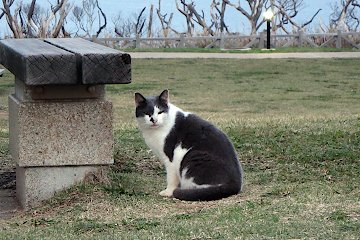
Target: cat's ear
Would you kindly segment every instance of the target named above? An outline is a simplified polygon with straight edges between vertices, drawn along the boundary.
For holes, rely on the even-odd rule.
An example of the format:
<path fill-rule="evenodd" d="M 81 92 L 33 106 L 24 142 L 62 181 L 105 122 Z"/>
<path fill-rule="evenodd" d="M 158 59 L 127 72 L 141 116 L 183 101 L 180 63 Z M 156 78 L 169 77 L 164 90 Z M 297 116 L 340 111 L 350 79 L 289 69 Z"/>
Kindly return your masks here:
<path fill-rule="evenodd" d="M 135 95 L 135 103 L 137 108 L 138 106 L 143 104 L 146 103 L 146 98 L 142 95 L 141 94 L 136 92 Z"/>
<path fill-rule="evenodd" d="M 168 90 L 164 90 L 160 95 L 159 98 L 160 100 L 167 104 L 169 103 L 169 92 Z"/>

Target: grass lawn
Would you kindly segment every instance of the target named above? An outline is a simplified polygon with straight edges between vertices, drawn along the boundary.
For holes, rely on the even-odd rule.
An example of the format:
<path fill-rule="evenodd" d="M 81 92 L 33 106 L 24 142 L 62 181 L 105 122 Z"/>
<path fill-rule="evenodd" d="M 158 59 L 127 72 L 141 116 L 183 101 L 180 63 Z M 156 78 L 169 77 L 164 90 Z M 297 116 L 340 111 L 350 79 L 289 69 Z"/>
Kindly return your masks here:
<path fill-rule="evenodd" d="M 360 59 L 273 59 L 254 60 L 215 59 L 133 59 L 133 83 L 126 85 L 107 85 L 107 98 L 114 102 L 115 160 L 116 164 L 91 177 L 82 184 L 60 193 L 39 207 L 27 212 L 21 213 L 9 220 L 0 220 L 0 239 L 359 239 L 360 221 Z M 245 171 L 245 189 L 242 194 L 218 201 L 206 202 L 184 202 L 160 197 L 157 193 L 165 188 L 165 172 L 158 160 L 148 150 L 135 124 L 133 95 L 136 90 L 146 95 L 159 93 L 164 89 L 170 89 L 171 101 L 185 110 L 194 112 L 216 124 L 227 133 L 233 142 Z M 9 166 L 3 163 L 9 162 L 7 119 L 7 95 L 13 91 L 14 77 L 6 71 L 4 78 L 0 78 L 0 164 L 4 168 Z"/>
<path fill-rule="evenodd" d="M 250 53 L 282 53 L 305 52 L 353 52 L 360 51 L 359 49 L 351 48 L 342 48 L 338 49 L 329 47 L 330 48 L 320 47 L 316 48 L 312 47 L 280 47 L 270 50 L 272 51 L 263 50 L 258 48 L 246 49 L 230 49 L 208 48 L 203 48 L 200 47 L 196 48 L 133 48 L 119 49 L 126 52 L 187 52 L 210 53 L 245 53 L 243 54 Z"/>

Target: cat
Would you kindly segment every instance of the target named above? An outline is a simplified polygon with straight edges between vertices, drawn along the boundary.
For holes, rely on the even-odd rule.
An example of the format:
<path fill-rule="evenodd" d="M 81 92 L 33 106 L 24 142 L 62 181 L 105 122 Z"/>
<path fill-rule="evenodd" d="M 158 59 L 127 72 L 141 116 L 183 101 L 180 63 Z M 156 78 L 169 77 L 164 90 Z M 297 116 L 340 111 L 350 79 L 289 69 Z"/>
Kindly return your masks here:
<path fill-rule="evenodd" d="M 208 201 L 221 199 L 241 192 L 243 188 L 243 170 L 235 152 L 233 145 L 225 134 L 213 125 L 207 121 L 202 119 L 194 114 L 186 112 L 170 103 L 169 94 L 169 90 L 164 90 L 159 96 L 145 97 L 139 93 L 135 93 L 135 101 L 136 109 L 135 113 L 138 126 L 141 131 L 146 143 L 155 155 L 157 155 L 165 166 L 166 170 L 167 188 L 159 193 L 161 196 L 174 198 L 189 201 Z"/>

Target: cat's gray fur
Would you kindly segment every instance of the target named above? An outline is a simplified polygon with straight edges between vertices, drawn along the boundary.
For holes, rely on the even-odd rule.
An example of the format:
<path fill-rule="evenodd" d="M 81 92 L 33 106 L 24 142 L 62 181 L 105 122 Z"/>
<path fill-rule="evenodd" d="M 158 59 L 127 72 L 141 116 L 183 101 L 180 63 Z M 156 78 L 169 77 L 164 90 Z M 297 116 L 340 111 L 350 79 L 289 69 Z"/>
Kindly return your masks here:
<path fill-rule="evenodd" d="M 167 174 L 167 187 L 160 195 L 179 199 L 192 201 L 203 200 L 214 200 L 230 196 L 239 193 L 243 187 L 243 171 L 232 144 L 226 135 L 212 124 L 191 113 L 186 112 L 170 103 L 168 90 L 164 90 L 159 96 L 149 97 L 145 97 L 139 93 L 135 93 L 136 113 L 136 118 L 140 129 L 147 144 L 150 148 L 161 160 L 165 166 Z"/>

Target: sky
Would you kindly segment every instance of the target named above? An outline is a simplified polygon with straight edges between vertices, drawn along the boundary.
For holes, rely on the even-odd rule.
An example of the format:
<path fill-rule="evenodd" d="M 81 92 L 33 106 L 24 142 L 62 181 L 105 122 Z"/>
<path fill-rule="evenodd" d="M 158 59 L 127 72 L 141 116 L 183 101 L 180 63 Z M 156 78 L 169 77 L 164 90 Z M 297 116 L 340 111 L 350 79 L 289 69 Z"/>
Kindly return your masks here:
<path fill-rule="evenodd" d="M 146 11 L 147 15 L 151 4 L 154 4 L 154 9 L 158 8 L 158 0 L 99 0 L 100 5 L 107 16 L 108 17 L 109 27 L 113 28 L 111 19 L 120 13 L 124 19 L 130 17 L 135 13 L 139 13 L 144 6 L 147 7 Z M 304 0 L 304 6 L 295 19 L 300 23 L 306 22 L 318 9 L 322 9 L 320 13 L 316 18 L 313 25 L 314 26 L 320 22 L 327 25 L 329 21 L 329 17 L 331 13 L 331 3 L 336 0 Z M 227 25 L 229 25 L 231 32 L 239 32 L 247 35 L 250 31 L 250 28 L 239 12 L 231 7 L 228 6 L 226 12 L 225 21 Z M 174 13 L 173 23 L 172 26 L 177 30 L 181 32 L 186 30 L 186 24 L 185 19 L 181 13 L 176 9 L 175 0 L 161 0 L 161 13 Z M 211 0 L 194 0 L 197 9 L 204 9 L 205 16 L 209 16 Z M 10 34 L 10 32 L 4 17 L 0 21 L 0 37 Z M 51 6 L 48 3 L 49 0 L 38 0 L 38 3 L 45 7 Z M 69 22 L 68 28 L 75 28 Z M 73 0 L 77 3 L 81 3 L 81 0 Z M 30 2 L 30 0 L 23 0 L 23 3 Z M 233 3 L 237 3 L 239 0 L 232 0 Z M 239 1 L 245 6 L 244 0 Z M 156 17 L 156 12 L 154 12 Z"/>

